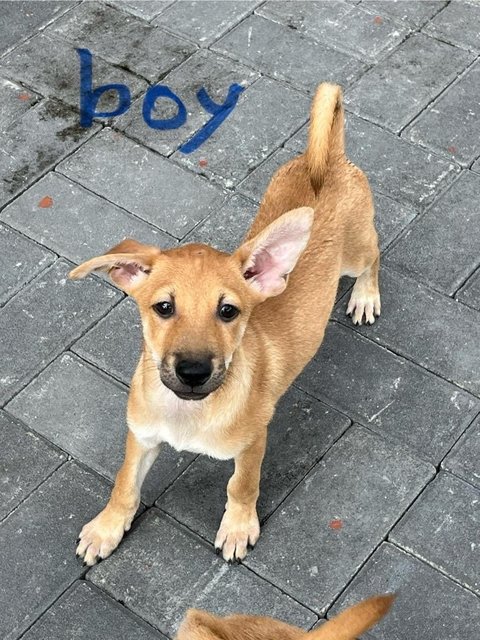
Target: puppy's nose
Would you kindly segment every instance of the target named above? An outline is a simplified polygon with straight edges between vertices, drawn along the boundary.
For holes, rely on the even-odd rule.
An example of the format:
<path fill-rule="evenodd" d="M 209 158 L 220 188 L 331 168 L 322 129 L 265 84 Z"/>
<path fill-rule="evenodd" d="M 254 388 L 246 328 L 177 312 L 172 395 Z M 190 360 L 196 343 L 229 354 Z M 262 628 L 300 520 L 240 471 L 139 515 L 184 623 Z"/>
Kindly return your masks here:
<path fill-rule="evenodd" d="M 211 375 L 212 371 L 212 364 L 210 359 L 203 360 L 180 360 L 176 365 L 175 369 L 177 377 L 182 383 L 188 386 L 195 387 L 199 386 L 207 382 Z"/>

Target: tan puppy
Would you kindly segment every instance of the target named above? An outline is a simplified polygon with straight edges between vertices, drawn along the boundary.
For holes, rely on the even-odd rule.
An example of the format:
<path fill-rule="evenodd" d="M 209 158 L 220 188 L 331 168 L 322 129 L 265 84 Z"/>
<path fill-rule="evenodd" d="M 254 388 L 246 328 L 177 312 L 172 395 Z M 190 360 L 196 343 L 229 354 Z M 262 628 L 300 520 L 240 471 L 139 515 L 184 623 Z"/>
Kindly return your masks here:
<path fill-rule="evenodd" d="M 235 471 L 228 484 L 226 509 L 214 544 L 228 562 L 241 560 L 258 539 L 260 530 L 256 507 L 268 426 L 277 402 L 319 348 L 334 302 L 339 278 L 343 273 L 357 278 L 348 307 L 355 323 L 372 322 L 380 312 L 378 277 L 379 254 L 371 194 L 364 174 L 344 156 L 344 119 L 339 86 L 321 84 L 313 101 L 307 152 L 283 166 L 272 179 L 245 242 L 231 255 L 197 243 L 165 251 L 128 240 L 72 270 L 71 278 L 82 278 L 94 270 L 107 270 L 112 280 L 137 301 L 142 321 L 144 342 L 141 358 L 132 381 L 128 407 L 128 432 L 125 460 L 117 476 L 111 498 L 105 509 L 81 530 L 77 552 L 89 566 L 110 554 L 117 546 L 139 507 L 141 485 L 164 441 L 173 447 L 222 459 L 235 458 Z"/>
<path fill-rule="evenodd" d="M 388 612 L 394 599 L 395 595 L 384 595 L 371 598 L 349 608 L 325 623 L 318 628 L 308 632 L 275 619 L 257 616 L 235 615 L 224 617 L 218 617 L 201 610 L 189 609 L 178 631 L 176 640 L 353 640 L 370 628 Z"/>

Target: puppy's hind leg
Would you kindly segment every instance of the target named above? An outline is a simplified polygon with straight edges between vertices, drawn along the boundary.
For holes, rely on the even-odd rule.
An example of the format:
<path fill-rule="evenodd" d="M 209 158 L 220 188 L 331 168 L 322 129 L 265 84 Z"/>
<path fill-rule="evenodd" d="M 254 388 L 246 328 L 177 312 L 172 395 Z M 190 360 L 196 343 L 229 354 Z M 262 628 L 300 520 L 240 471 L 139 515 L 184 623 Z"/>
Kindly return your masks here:
<path fill-rule="evenodd" d="M 377 248 L 375 257 L 371 264 L 358 275 L 351 294 L 347 308 L 346 314 L 352 317 L 352 320 L 355 325 L 360 325 L 364 322 L 371 325 L 375 322 L 375 318 L 379 316 L 381 311 L 381 306 L 378 280 L 379 262 L 379 252 Z"/>

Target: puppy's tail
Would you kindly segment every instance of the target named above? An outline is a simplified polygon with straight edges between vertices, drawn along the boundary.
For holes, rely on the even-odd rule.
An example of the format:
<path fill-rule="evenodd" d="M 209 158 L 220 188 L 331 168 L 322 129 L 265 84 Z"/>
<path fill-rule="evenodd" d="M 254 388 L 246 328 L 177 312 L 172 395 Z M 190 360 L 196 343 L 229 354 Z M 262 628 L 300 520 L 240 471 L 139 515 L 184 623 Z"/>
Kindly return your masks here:
<path fill-rule="evenodd" d="M 318 86 L 312 103 L 306 155 L 310 174 L 311 183 L 315 193 L 319 191 L 323 183 L 329 164 L 344 155 L 344 118 L 342 102 L 342 91 L 340 86 L 325 82 Z"/>
<path fill-rule="evenodd" d="M 344 611 L 315 630 L 308 633 L 308 640 L 353 640 L 369 629 L 381 619 L 389 610 L 395 598 L 394 594 L 388 594 L 370 598 L 351 607 Z"/>

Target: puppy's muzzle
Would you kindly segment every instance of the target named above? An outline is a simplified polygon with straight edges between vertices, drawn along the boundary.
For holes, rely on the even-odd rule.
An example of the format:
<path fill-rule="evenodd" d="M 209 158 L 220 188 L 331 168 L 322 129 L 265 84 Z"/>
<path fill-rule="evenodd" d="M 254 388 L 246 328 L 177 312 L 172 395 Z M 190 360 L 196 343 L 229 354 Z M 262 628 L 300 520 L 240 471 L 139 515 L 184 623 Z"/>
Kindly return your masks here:
<path fill-rule="evenodd" d="M 181 354 L 177 354 L 174 358 L 165 358 L 160 368 L 160 373 L 162 381 L 165 385 L 179 397 L 186 400 L 200 400 L 204 398 L 220 386 L 224 379 L 226 368 L 224 364 L 220 365 L 216 362 L 217 359 L 210 356 L 199 357 L 185 356 Z"/>

